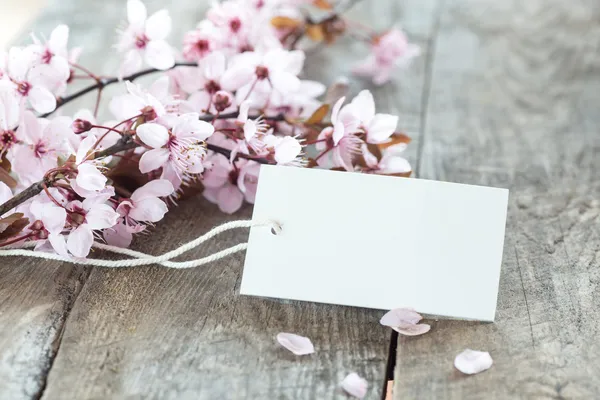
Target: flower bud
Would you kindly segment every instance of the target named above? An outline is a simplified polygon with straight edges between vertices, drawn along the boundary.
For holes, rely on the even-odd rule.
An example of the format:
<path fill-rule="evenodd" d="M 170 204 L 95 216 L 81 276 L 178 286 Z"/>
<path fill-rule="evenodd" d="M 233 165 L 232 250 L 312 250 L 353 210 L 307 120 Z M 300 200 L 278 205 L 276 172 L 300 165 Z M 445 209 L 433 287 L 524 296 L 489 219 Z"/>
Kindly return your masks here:
<path fill-rule="evenodd" d="M 232 102 L 232 94 L 226 91 L 221 90 L 217 92 L 216 92 L 214 96 L 213 97 L 213 104 L 215 108 L 218 112 L 221 112 L 225 110 L 231 106 Z"/>
<path fill-rule="evenodd" d="M 80 134 L 86 132 L 87 132 L 92 129 L 92 123 L 89 121 L 82 119 L 77 119 L 73 121 L 72 126 L 73 132 L 76 134 Z"/>
<path fill-rule="evenodd" d="M 38 231 L 44 228 L 43 222 L 41 220 L 37 220 L 30 226 L 30 230 L 34 231 Z"/>

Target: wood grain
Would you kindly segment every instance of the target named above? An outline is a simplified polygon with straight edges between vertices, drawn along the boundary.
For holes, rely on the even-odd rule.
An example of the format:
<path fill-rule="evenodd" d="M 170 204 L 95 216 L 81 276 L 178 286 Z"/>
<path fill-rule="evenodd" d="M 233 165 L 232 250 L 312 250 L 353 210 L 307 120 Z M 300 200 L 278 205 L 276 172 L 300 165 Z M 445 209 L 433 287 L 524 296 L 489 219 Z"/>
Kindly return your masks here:
<path fill-rule="evenodd" d="M 419 171 L 422 178 L 507 187 L 511 189 L 506 238 L 496 322 L 492 324 L 454 321 L 433 321 L 431 333 L 420 337 L 399 339 L 394 391 L 395 399 L 588 399 L 600 397 L 599 329 L 600 279 L 600 216 L 600 145 L 598 104 L 600 99 L 600 12 L 596 3 L 583 1 L 528 1 L 489 2 L 457 0 L 442 5 L 431 65 L 430 93 L 426 111 Z M 453 358 L 465 348 L 490 351 L 495 363 L 489 371 L 468 377 L 453 369 Z"/>
<path fill-rule="evenodd" d="M 356 371 L 371 383 L 367 398 L 381 398 L 384 387 L 390 332 L 379 325 L 380 312 L 355 308 L 244 297 L 238 295 L 244 255 L 238 255 L 208 266 L 189 271 L 173 271 L 157 267 L 126 270 L 86 269 L 18 259 L 4 259 L 0 284 L 3 302 L 0 306 L 0 321 L 15 327 L 0 334 L 0 398 L 87 399 L 124 398 L 177 399 L 313 399 L 346 398 L 338 384 L 348 372 Z M 71 44 L 85 46 L 81 63 L 105 74 L 115 71 L 119 60 L 105 53 L 115 40 L 114 30 L 125 17 L 125 3 L 120 0 L 91 1 L 55 0 L 34 25 L 34 29 L 47 34 L 58 22 L 68 23 L 71 28 Z M 415 166 L 422 120 L 428 57 L 423 57 L 388 85 L 376 89 L 362 81 L 353 81 L 353 94 L 364 87 L 373 89 L 381 112 L 398 113 L 401 117 L 401 128 L 416 140 L 408 153 Z M 227 220 L 251 217 L 250 206 L 230 218 L 200 198 L 184 202 L 162 222 L 150 236 L 140 237 L 134 248 L 156 254 L 172 248 Z M 436 1 L 411 0 L 401 3 L 387 0 L 376 7 L 365 1 L 352 11 L 351 17 L 381 29 L 396 24 L 402 24 L 428 55 Z M 306 77 L 330 83 L 339 75 L 348 75 L 351 63 L 367 52 L 353 40 L 346 38 L 329 51 L 314 54 L 307 59 Z M 174 21 L 173 43 L 177 43 L 184 32 L 200 20 L 208 2 L 181 0 L 168 5 Z M 309 335 L 318 351 L 315 355 L 297 358 L 278 346 L 274 337 L 280 330 Z M 225 234 L 219 241 L 190 253 L 190 257 L 197 257 L 248 239 L 246 231 Z M 150 12 L 165 6 L 162 1 L 145 1 Z M 105 98 L 122 88 L 114 87 L 105 92 Z M 95 97 L 90 94 L 84 101 L 90 107 Z M 73 112 L 77 107 L 69 104 L 65 112 Z M 33 274 L 43 269 L 44 275 Z"/>

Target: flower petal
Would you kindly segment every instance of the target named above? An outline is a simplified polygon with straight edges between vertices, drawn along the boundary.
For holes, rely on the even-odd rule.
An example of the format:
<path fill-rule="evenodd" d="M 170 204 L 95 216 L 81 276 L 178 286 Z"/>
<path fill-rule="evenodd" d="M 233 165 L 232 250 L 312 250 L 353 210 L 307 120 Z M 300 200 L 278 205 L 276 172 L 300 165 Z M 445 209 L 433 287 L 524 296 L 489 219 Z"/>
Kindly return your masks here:
<path fill-rule="evenodd" d="M 177 118 L 177 122 L 173 128 L 173 132 L 177 137 L 193 136 L 200 140 L 205 140 L 214 133 L 214 126 L 208 122 L 199 120 L 199 115 L 196 113 L 189 113 L 181 115 Z"/>
<path fill-rule="evenodd" d="M 488 352 L 477 351 L 469 349 L 467 349 L 455 357 L 454 365 L 458 370 L 465 374 L 475 374 L 484 371 L 488 369 L 492 366 L 493 362 L 492 358 Z"/>
<path fill-rule="evenodd" d="M 286 333 L 282 332 L 282 333 L 277 334 L 277 340 L 279 344 L 296 355 L 305 355 L 314 353 L 314 347 L 312 343 L 309 338 L 291 333 Z"/>
<path fill-rule="evenodd" d="M 207 80 L 213 80 L 218 82 L 220 78 L 224 73 L 226 69 L 226 59 L 224 54 L 220 51 L 216 51 L 209 54 L 199 63 L 199 67 L 202 69 L 204 76 Z"/>
<path fill-rule="evenodd" d="M 376 114 L 369 124 L 367 128 L 367 141 L 370 143 L 381 143 L 387 140 L 394 132 L 397 126 L 398 122 L 398 116 L 391 115 L 387 114 Z"/>
<path fill-rule="evenodd" d="M 147 17 L 147 13 L 145 5 L 139 0 L 128 0 L 127 5 L 127 12 L 128 22 L 133 25 L 137 25 L 143 23 Z"/>
<path fill-rule="evenodd" d="M 129 247 L 132 241 L 133 237 L 132 233 L 127 230 L 125 224 L 120 223 L 109 229 L 105 229 L 103 232 L 103 236 L 107 243 L 108 244 L 114 246 L 126 248 Z"/>
<path fill-rule="evenodd" d="M 139 164 L 140 171 L 143 173 L 147 173 L 161 167 L 168 161 L 170 154 L 168 150 L 163 148 L 155 149 L 146 152 L 141 156 Z"/>
<path fill-rule="evenodd" d="M 137 221 L 144 222 L 157 222 L 162 219 L 168 210 L 167 206 L 165 202 L 156 197 L 148 197 L 136 202 L 134 206 L 127 215 Z"/>
<path fill-rule="evenodd" d="M 175 62 L 173 51 L 171 47 L 166 41 L 162 40 L 153 40 L 147 43 L 145 54 L 145 59 L 147 64 L 152 67 L 161 70 L 166 70 L 172 68 Z"/>
<path fill-rule="evenodd" d="M 143 186 L 134 191 L 131 197 L 131 201 L 137 202 L 149 197 L 164 197 L 173 194 L 174 188 L 171 182 L 165 179 L 157 179 L 151 181 L 147 183 Z"/>
<path fill-rule="evenodd" d="M 87 213 L 85 219 L 89 227 L 94 230 L 104 229 L 112 227 L 117 223 L 119 216 L 113 208 L 107 204 L 94 204 Z"/>
<path fill-rule="evenodd" d="M 410 325 L 403 325 L 396 327 L 391 328 L 400 334 L 407 336 L 416 336 L 424 334 L 430 331 L 431 327 L 429 324 L 422 324 Z"/>
<path fill-rule="evenodd" d="M 78 173 L 76 179 L 77 184 L 82 188 L 86 190 L 96 191 L 100 191 L 104 188 L 107 181 L 107 178 L 91 163 L 86 162 L 78 166 Z"/>
<path fill-rule="evenodd" d="M 275 148 L 275 159 L 278 164 L 286 164 L 294 160 L 299 155 L 302 150 L 302 147 L 298 140 L 289 136 L 285 136 L 281 141 Z"/>
<path fill-rule="evenodd" d="M 52 111 L 56 108 L 56 98 L 49 90 L 44 87 L 40 86 L 34 86 L 29 90 L 28 97 L 29 101 L 34 110 L 40 113 L 48 113 Z"/>
<path fill-rule="evenodd" d="M 167 128 L 159 124 L 155 123 L 144 123 L 137 128 L 136 133 L 139 139 L 147 145 L 153 148 L 160 148 L 167 144 L 169 138 L 169 134 Z"/>
<path fill-rule="evenodd" d="M 242 192 L 238 188 L 238 187 L 230 183 L 228 183 L 219 190 L 217 197 L 218 205 L 220 210 L 228 214 L 232 214 L 240 209 L 243 203 L 244 196 Z"/>
<path fill-rule="evenodd" d="M 69 234 L 67 241 L 67 248 L 75 257 L 84 258 L 88 255 L 90 250 L 93 243 L 93 233 L 87 224 L 83 224 Z"/>
<path fill-rule="evenodd" d="M 347 375 L 341 383 L 342 389 L 352 396 L 361 399 L 365 397 L 367 393 L 368 387 L 368 382 L 357 374 L 353 372 Z"/>
<path fill-rule="evenodd" d="M 396 308 L 386 313 L 380 320 L 380 324 L 391 327 L 396 327 L 404 325 L 414 325 L 418 323 L 422 318 L 422 316 L 412 309 L 408 308 Z"/>
<path fill-rule="evenodd" d="M 171 18 L 168 11 L 165 9 L 161 9 L 163 10 L 158 11 L 153 14 L 146 20 L 145 33 L 147 37 L 151 40 L 162 40 L 166 38 L 169 34 L 171 29 Z"/>
<path fill-rule="evenodd" d="M 362 90 L 351 102 L 354 107 L 356 113 L 358 117 L 363 124 L 368 124 L 372 120 L 375 115 L 375 105 L 373 97 L 370 91 L 366 90 Z"/>

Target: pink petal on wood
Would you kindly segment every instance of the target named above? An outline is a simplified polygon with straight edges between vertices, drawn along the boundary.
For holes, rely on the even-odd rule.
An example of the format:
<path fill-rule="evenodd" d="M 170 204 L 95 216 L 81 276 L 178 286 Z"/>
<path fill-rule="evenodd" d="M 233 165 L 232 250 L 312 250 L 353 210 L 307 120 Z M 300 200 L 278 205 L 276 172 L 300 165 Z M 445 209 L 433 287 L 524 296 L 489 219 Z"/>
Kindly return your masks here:
<path fill-rule="evenodd" d="M 277 334 L 277 339 L 278 343 L 296 355 L 305 355 L 314 353 L 314 347 L 312 343 L 309 338 L 298 335 L 291 333 L 282 333 Z"/>
<path fill-rule="evenodd" d="M 412 309 L 408 308 L 396 308 L 388 312 L 380 319 L 380 323 L 385 326 L 396 327 L 408 325 L 414 325 L 418 323 L 422 318 L 422 316 Z"/>
<path fill-rule="evenodd" d="M 346 376 L 341 383 L 341 388 L 349 394 L 360 399 L 366 396 L 368 388 L 368 382 L 357 374 L 353 372 Z"/>
<path fill-rule="evenodd" d="M 455 357 L 454 365 L 458 370 L 465 374 L 475 374 L 484 371 L 488 369 L 492 366 L 493 362 L 492 358 L 488 352 L 477 351 L 469 349 L 467 349 Z"/>
<path fill-rule="evenodd" d="M 428 332 L 432 327 L 428 324 L 418 324 L 414 325 L 404 325 L 397 327 L 391 327 L 400 334 L 407 336 L 414 336 L 421 335 Z"/>

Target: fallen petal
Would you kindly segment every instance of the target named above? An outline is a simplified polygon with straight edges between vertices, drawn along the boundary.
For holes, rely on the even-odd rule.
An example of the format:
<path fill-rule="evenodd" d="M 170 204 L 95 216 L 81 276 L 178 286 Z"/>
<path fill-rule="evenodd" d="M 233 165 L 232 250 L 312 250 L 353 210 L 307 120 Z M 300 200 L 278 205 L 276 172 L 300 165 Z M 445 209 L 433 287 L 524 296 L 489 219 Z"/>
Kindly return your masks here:
<path fill-rule="evenodd" d="M 458 370 L 465 374 L 475 374 L 484 371 L 488 369 L 492 366 L 493 362 L 492 358 L 488 352 L 477 351 L 469 349 L 467 349 L 455 357 L 454 365 Z"/>
<path fill-rule="evenodd" d="M 368 382 L 357 374 L 353 372 L 347 375 L 341 383 L 341 388 L 349 394 L 357 398 L 361 399 L 366 396 L 368 388 Z"/>
<path fill-rule="evenodd" d="M 305 355 L 314 353 L 314 347 L 312 343 L 309 338 L 294 334 L 290 333 L 282 333 L 277 334 L 277 339 L 278 343 L 296 355 Z"/>
<path fill-rule="evenodd" d="M 418 323 L 422 318 L 422 316 L 412 309 L 408 308 L 399 308 L 388 311 L 380 320 L 380 323 L 385 326 L 396 327 L 408 325 L 414 325 Z"/>
<path fill-rule="evenodd" d="M 421 335 L 428 332 L 431 328 L 429 324 L 418 324 L 414 325 L 404 325 L 397 327 L 393 327 L 391 328 L 400 334 L 407 336 L 414 336 Z"/>

